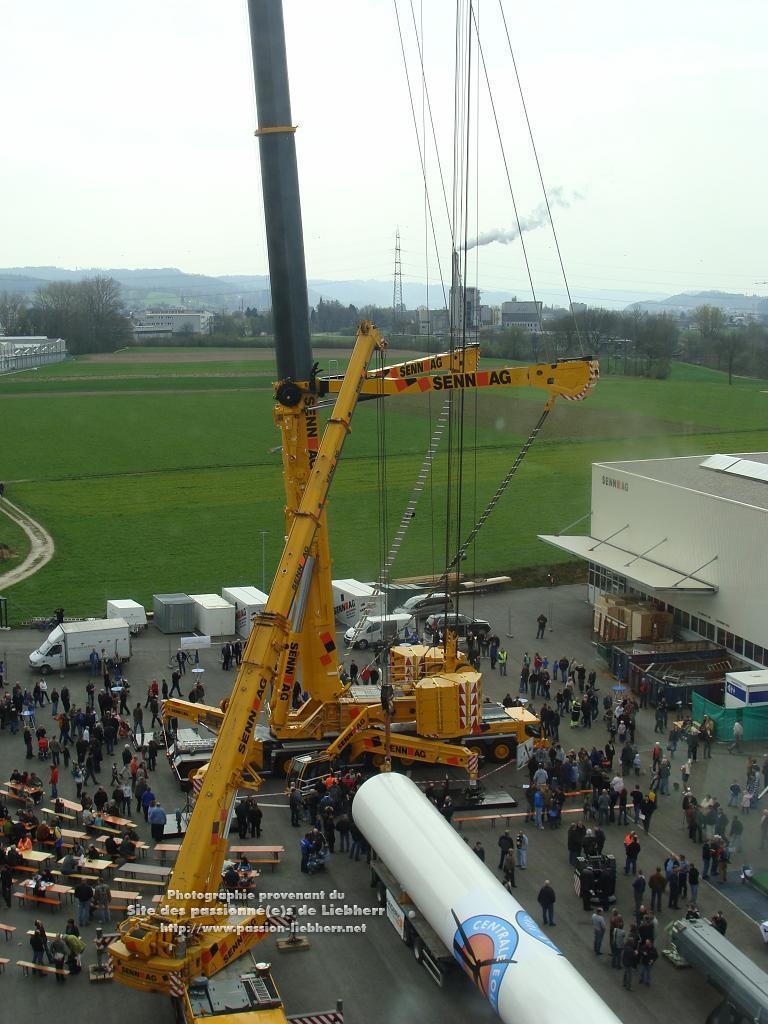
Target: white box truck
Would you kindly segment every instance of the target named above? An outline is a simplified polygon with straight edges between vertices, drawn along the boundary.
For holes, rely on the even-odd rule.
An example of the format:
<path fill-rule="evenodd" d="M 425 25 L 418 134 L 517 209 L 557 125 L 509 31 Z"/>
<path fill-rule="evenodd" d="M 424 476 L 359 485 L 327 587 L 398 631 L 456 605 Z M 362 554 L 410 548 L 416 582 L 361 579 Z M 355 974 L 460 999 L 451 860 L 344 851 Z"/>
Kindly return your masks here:
<path fill-rule="evenodd" d="M 253 616 L 263 611 L 269 596 L 253 586 L 222 588 L 221 597 L 235 607 L 235 629 L 238 635 L 244 639 L 248 638 L 252 629 L 252 620 Z"/>
<path fill-rule="evenodd" d="M 130 627 L 124 618 L 86 620 L 81 622 L 63 623 L 55 628 L 38 648 L 29 655 L 29 665 L 32 670 L 40 674 L 61 670 L 65 668 L 89 664 L 90 652 L 95 648 L 98 653 L 105 649 L 108 656 L 125 660 L 131 657 L 131 646 Z"/>
<path fill-rule="evenodd" d="M 373 587 L 353 579 L 332 580 L 332 587 L 335 621 L 341 626 L 347 627 L 354 626 L 359 620 L 365 609 L 370 605 L 370 614 L 379 614 L 385 610 L 382 606 L 382 600 Z"/>

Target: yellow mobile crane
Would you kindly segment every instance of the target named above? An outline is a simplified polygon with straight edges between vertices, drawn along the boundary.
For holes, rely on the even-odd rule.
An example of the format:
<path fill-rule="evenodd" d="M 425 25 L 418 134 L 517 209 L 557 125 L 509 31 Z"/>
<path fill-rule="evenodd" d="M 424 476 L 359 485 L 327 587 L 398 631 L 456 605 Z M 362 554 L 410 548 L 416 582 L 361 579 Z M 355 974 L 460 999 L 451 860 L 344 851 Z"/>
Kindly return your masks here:
<path fill-rule="evenodd" d="M 168 992 L 175 996 L 187 1024 L 219 1012 L 223 1005 L 238 1015 L 221 1014 L 221 1024 L 231 1020 L 276 1024 L 287 1020 L 274 984 L 267 974 L 247 976 L 234 986 L 228 981 L 218 995 L 214 981 L 189 986 L 192 979 L 209 979 L 263 938 L 268 924 L 264 910 L 250 903 L 234 906 L 220 900 L 221 876 L 234 797 L 239 788 L 258 788 L 263 765 L 256 727 L 265 697 L 275 683 L 277 667 L 290 637 L 290 613 L 323 515 L 329 490 L 371 354 L 385 345 L 378 331 L 366 321 L 360 327 L 352 357 L 292 522 L 264 612 L 256 618 L 226 710 L 221 718 L 218 735 L 166 893 L 159 906 L 141 917 L 131 917 L 119 926 L 120 937 L 109 949 L 116 979 L 138 989 Z M 241 1015 L 253 1010 L 254 1018 Z"/>
<path fill-rule="evenodd" d="M 375 712 L 381 701 L 377 687 L 344 683 L 339 673 L 331 583 L 331 564 L 325 508 L 319 518 L 317 533 L 308 552 L 303 592 L 293 604 L 291 628 L 268 700 L 269 727 L 259 726 L 263 772 L 286 773 L 299 783 L 310 781 L 335 759 L 368 756 L 375 766 L 383 764 L 383 719 Z M 539 735 L 539 719 L 525 711 L 482 702 L 482 678 L 457 653 L 454 646 L 451 653 L 433 649 L 424 678 L 397 685 L 393 695 L 391 723 L 395 730 L 393 751 L 402 765 L 418 761 L 470 768 L 470 779 L 476 774 L 478 759 L 486 756 L 500 763 L 511 758 L 518 744 Z M 578 401 L 587 397 L 598 376 L 598 364 L 587 357 L 526 366 L 478 370 L 479 350 L 474 344 L 463 350 L 414 360 L 367 372 L 360 389 L 361 399 L 437 391 L 535 387 L 547 395 L 543 414 L 513 468 L 518 466 L 557 397 Z M 292 525 L 317 453 L 317 399 L 337 393 L 343 385 L 343 377 L 319 378 L 315 373 L 308 382 L 285 381 L 277 385 L 274 417 L 282 432 L 287 531 Z M 163 716 L 183 718 L 214 728 L 223 711 L 176 699 L 164 703 Z M 298 677 L 309 699 L 296 709 L 292 708 L 292 690 Z M 463 546 L 464 551 L 485 520 L 485 513 Z"/>

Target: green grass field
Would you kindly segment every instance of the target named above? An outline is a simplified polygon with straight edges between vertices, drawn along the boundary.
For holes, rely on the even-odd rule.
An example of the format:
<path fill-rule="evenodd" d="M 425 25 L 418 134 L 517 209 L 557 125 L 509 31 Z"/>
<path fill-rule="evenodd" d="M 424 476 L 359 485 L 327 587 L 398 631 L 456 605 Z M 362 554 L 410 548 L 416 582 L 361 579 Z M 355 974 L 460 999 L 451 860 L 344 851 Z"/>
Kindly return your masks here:
<path fill-rule="evenodd" d="M 232 359 L 230 352 L 173 349 L 161 363 L 154 350 L 98 360 L 78 360 L 0 380 L 0 406 L 7 438 L 0 472 L 10 497 L 50 529 L 56 544 L 56 558 L 36 575 L 8 590 L 10 618 L 16 622 L 63 604 L 70 615 L 100 613 L 108 598 L 131 597 L 150 604 L 153 591 L 213 592 L 228 584 L 261 584 L 261 531 L 266 529 L 267 577 L 273 572 L 282 542 L 283 487 L 277 434 L 271 418 L 273 359 Z M 561 554 L 537 541 L 537 533 L 557 531 L 589 511 L 590 465 L 594 461 L 731 451 L 764 450 L 768 445 L 767 382 L 737 379 L 730 388 L 723 373 L 677 364 L 670 379 L 659 381 L 614 377 L 602 380 L 587 403 L 558 403 L 540 438 L 464 564 L 469 571 L 496 572 L 561 562 Z M 381 558 L 377 533 L 377 419 L 374 403 L 360 404 L 333 486 L 329 513 L 335 576 L 375 577 Z M 543 403 L 541 393 L 509 390 L 466 397 L 465 456 L 461 535 L 466 534 L 535 421 Z M 389 521 L 394 527 L 411 492 L 441 400 L 433 397 L 391 398 L 385 405 Z M 440 454 L 394 569 L 395 577 L 437 571 L 442 567 L 448 466 Z"/>

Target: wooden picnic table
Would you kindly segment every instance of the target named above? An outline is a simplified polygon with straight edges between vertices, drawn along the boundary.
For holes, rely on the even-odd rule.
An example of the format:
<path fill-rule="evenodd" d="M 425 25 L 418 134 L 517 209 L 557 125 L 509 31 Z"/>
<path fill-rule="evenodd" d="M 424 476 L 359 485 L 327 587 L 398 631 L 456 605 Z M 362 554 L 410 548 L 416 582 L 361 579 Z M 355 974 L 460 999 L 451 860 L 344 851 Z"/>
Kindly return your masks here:
<path fill-rule="evenodd" d="M 138 840 L 133 840 L 135 847 L 140 853 L 142 857 L 146 857 L 147 852 L 150 848 L 148 843 Z M 99 835 L 101 836 L 91 837 L 94 843 L 98 846 L 104 846 L 108 838 L 115 838 L 107 835 Z"/>
<path fill-rule="evenodd" d="M 62 836 L 68 838 L 81 841 L 87 839 L 87 833 L 83 831 L 66 828 L 61 827 Z"/>
<path fill-rule="evenodd" d="M 62 896 L 71 894 L 72 890 L 68 887 L 62 886 L 55 883 L 46 883 L 44 890 L 34 892 L 34 881 L 30 879 L 22 883 L 23 888 L 14 894 L 22 907 L 28 902 L 48 906 L 58 909 L 62 906 Z"/>
<path fill-rule="evenodd" d="M 33 796 L 25 792 L 12 788 L 0 790 L 0 794 L 7 799 L 13 800 L 22 804 L 33 804 L 34 802 Z M 42 789 L 34 791 L 36 795 L 42 795 Z"/>
<path fill-rule="evenodd" d="M 41 894 L 46 895 L 50 893 L 62 896 L 68 896 L 73 894 L 73 890 L 71 887 L 62 885 L 58 883 L 43 882 L 44 892 Z M 35 883 L 34 879 L 24 879 L 21 883 L 22 888 L 32 891 L 34 889 Z"/>
<path fill-rule="evenodd" d="M 275 854 L 279 855 L 284 853 L 285 849 L 283 845 L 265 846 L 246 845 L 236 844 L 229 846 L 229 852 L 243 854 L 252 854 L 257 855 L 261 853 Z"/>
<path fill-rule="evenodd" d="M 52 852 L 33 850 L 27 850 L 22 852 L 21 857 L 26 861 L 33 864 L 41 864 L 48 860 L 53 856 Z"/>
<path fill-rule="evenodd" d="M 285 854 L 285 847 L 280 845 L 268 846 L 262 846 L 235 844 L 228 847 L 228 852 L 234 854 L 245 854 L 255 863 L 271 864 L 272 870 L 279 863 L 280 855 Z M 175 856 L 180 849 L 181 843 L 159 843 L 154 848 L 154 852 L 158 854 L 163 864 L 167 855 Z"/>
<path fill-rule="evenodd" d="M 19 783 L 9 781 L 3 784 L 7 788 L 18 793 L 25 794 L 31 798 L 43 792 L 42 786 L 31 786 Z"/>
<path fill-rule="evenodd" d="M 167 880 L 171 873 L 171 868 L 166 866 L 147 864 L 127 863 L 122 865 L 121 871 L 126 874 L 142 875 L 150 878 Z"/>
<path fill-rule="evenodd" d="M 131 820 L 104 813 L 101 816 L 103 822 L 105 822 L 110 825 L 125 829 L 130 828 L 134 829 L 137 826 Z"/>
<path fill-rule="evenodd" d="M 95 859 L 86 859 L 82 864 L 78 864 L 78 867 L 85 869 L 88 871 L 94 871 L 98 874 L 113 867 L 113 863 L 111 860 Z M 63 861 L 63 860 L 58 862 L 60 868 Z"/>
<path fill-rule="evenodd" d="M 51 808 L 41 808 L 42 813 L 55 819 L 60 817 L 62 820 L 77 821 L 74 815 L 63 812 L 58 812 Z"/>
<path fill-rule="evenodd" d="M 161 864 L 164 864 L 166 854 L 170 854 L 174 855 L 178 853 L 181 845 L 180 843 L 160 843 L 155 845 L 154 849 L 154 853 L 158 854 L 160 858 Z"/>
<path fill-rule="evenodd" d="M 280 857 L 285 851 L 284 846 L 255 846 L 236 844 L 230 846 L 228 852 L 247 856 L 252 863 L 269 864 L 273 872 L 276 865 L 279 863 Z"/>
<path fill-rule="evenodd" d="M 80 803 L 60 797 L 57 797 L 58 802 L 62 804 L 67 811 L 70 811 L 75 814 L 77 820 L 79 823 L 83 809 Z"/>

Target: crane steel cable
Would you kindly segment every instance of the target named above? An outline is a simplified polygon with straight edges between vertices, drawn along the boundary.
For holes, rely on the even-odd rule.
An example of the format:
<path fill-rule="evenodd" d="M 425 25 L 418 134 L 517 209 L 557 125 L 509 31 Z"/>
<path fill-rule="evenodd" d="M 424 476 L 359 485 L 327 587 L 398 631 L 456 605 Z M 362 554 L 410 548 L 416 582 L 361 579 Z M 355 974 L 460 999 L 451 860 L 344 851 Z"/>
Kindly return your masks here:
<path fill-rule="evenodd" d="M 425 474 L 429 481 L 430 507 L 430 566 L 434 576 L 436 563 L 434 538 L 435 532 L 434 479 L 431 469 L 432 460 L 445 426 L 445 420 L 449 410 L 445 400 L 437 420 L 437 426 L 433 427 L 432 395 L 430 390 L 427 394 L 427 411 L 429 444 L 416 485 Z M 424 2 L 420 0 L 419 11 L 419 29 L 416 28 L 413 0 L 409 0 L 419 56 L 422 86 L 421 107 L 422 120 L 421 124 L 422 138 L 426 161 L 426 117 L 428 106 L 438 169 L 447 212 L 447 198 L 429 97 L 424 66 L 425 39 L 424 28 Z M 428 335 L 427 352 L 432 351 L 433 340 L 431 332 L 429 274 L 428 188 L 425 178 L 424 185 L 424 249 L 425 293 Z M 414 488 L 410 499 L 418 501 L 421 492 Z M 406 533 L 404 529 L 397 551 Z M 413 517 L 410 516 L 406 529 Z M 419 322 L 418 326 L 420 334 L 421 326 Z"/>
<path fill-rule="evenodd" d="M 413 0 L 410 0 L 410 6 L 419 59 L 422 83 L 422 95 L 426 102 L 426 108 L 429 114 L 429 118 L 438 171 L 446 214 L 450 226 L 451 218 L 441 160 L 438 145 L 429 91 L 427 84 L 424 60 L 423 25 L 423 5 L 420 9 L 421 23 L 421 41 L 419 38 L 419 34 L 416 28 L 415 14 L 413 6 Z M 424 150 L 426 153 L 426 134 L 425 132 Z M 396 8 L 398 0 L 394 0 Z"/>
<path fill-rule="evenodd" d="M 429 218 L 435 250 L 439 276 L 443 293 L 444 303 L 447 307 L 444 281 L 431 202 L 428 190 L 425 159 L 418 131 L 418 124 L 408 68 L 404 42 L 397 0 L 393 0 L 405 75 L 413 123 L 415 132 L 420 163 L 429 209 Z"/>
<path fill-rule="evenodd" d="M 466 286 L 468 266 L 469 203 L 471 126 L 472 50 L 472 23 L 473 9 L 472 0 L 469 0 L 466 17 L 466 56 L 464 64 L 464 81 L 460 83 L 462 95 L 463 114 L 462 133 L 458 141 L 461 152 L 461 169 L 463 177 L 457 184 L 460 197 L 463 225 L 463 247 L 462 285 L 458 291 L 462 299 L 461 312 L 461 352 L 465 355 L 467 342 L 467 315 Z M 460 393 L 458 405 L 457 478 L 455 510 L 455 534 L 458 541 L 461 536 L 464 487 L 464 446 L 466 393 L 463 388 Z M 455 613 L 458 617 L 460 585 L 458 572 L 455 581 Z"/>
<path fill-rule="evenodd" d="M 507 158 L 501 133 L 501 129 L 482 44 L 477 29 L 477 24 L 475 19 L 475 25 L 478 49 L 485 79 L 503 163 L 524 259 L 528 280 L 536 310 L 539 330 L 543 340 L 545 336 L 543 330 L 541 316 L 526 246 L 523 235 L 523 230 L 513 187 Z M 551 361 L 546 341 L 542 341 L 547 361 Z M 474 21 L 474 11 L 472 13 Z"/>
<path fill-rule="evenodd" d="M 524 115 L 545 203 L 564 284 L 568 296 L 569 308 L 575 327 L 581 355 L 584 355 L 584 346 L 577 319 L 574 312 L 571 291 L 562 256 L 558 237 L 544 181 L 543 174 L 534 137 L 515 56 L 503 7 L 502 0 L 498 0 L 501 15 Z"/>
<path fill-rule="evenodd" d="M 451 562 L 446 562 L 446 567 L 439 578 L 434 579 L 426 596 L 430 597 L 439 592 L 447 591 L 451 571 L 462 559 L 468 549 L 503 496 L 509 484 L 525 458 L 549 415 L 553 403 L 551 398 L 546 404 L 536 424 L 515 457 L 512 465 L 503 478 L 483 512 L 462 544 Z M 391 648 L 399 643 L 399 638 L 395 637 L 389 642 L 384 644 L 379 658 L 388 653 Z M 443 612 L 443 621 L 448 622 L 449 614 L 447 610 Z"/>

